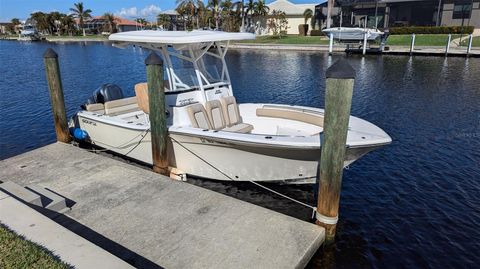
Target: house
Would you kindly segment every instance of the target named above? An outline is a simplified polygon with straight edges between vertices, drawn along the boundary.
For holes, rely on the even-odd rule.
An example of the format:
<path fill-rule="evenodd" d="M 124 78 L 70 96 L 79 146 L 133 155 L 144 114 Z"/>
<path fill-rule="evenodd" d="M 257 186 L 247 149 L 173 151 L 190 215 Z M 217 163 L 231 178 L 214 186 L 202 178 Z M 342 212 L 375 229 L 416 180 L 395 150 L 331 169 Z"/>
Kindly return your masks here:
<path fill-rule="evenodd" d="M 342 26 L 363 25 L 366 17 L 368 27 L 375 27 L 384 28 L 400 26 L 454 26 L 469 25 L 480 29 L 480 0 L 377 0 L 336 0 L 333 12 L 332 21 L 334 26 L 339 26 L 341 16 Z M 315 6 L 316 13 L 326 18 L 327 2 Z"/>
<path fill-rule="evenodd" d="M 310 9 L 314 12 L 316 4 L 315 3 L 309 4 L 295 4 L 287 0 L 277 0 L 267 5 L 272 13 L 273 10 L 281 11 L 285 12 L 289 27 L 286 34 L 299 34 L 298 26 L 305 23 L 303 14 L 306 9 Z M 310 25 L 310 19 L 308 19 L 306 23 Z"/>
<path fill-rule="evenodd" d="M 163 30 L 176 31 L 185 30 L 185 23 L 186 21 L 184 17 L 179 15 L 177 11 L 172 9 L 169 10 L 163 11 L 159 13 L 160 16 L 164 15 L 167 19 L 168 18 L 164 25 L 161 26 Z"/>
<path fill-rule="evenodd" d="M 90 33 L 97 34 L 104 32 L 108 32 L 110 27 L 108 21 L 102 16 L 94 16 L 84 20 L 83 27 L 86 31 Z M 141 30 L 143 27 L 143 25 L 137 22 L 133 21 L 123 18 L 119 17 L 115 17 L 115 27 L 114 32 L 123 32 Z M 78 29 L 81 29 L 80 24 L 78 19 L 75 19 L 76 24 Z"/>

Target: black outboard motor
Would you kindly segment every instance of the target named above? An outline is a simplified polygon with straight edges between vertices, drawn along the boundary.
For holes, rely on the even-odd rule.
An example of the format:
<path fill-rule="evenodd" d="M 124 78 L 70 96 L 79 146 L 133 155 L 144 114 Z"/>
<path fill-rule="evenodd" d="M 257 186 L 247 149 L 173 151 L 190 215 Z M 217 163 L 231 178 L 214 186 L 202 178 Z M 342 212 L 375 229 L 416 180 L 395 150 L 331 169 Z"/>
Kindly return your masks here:
<path fill-rule="evenodd" d="M 106 102 L 125 98 L 121 89 L 118 85 L 107 83 L 108 84 L 103 84 L 103 85 L 96 89 L 92 95 L 82 107 L 85 109 L 86 105 L 91 104 L 100 103 L 104 104 Z"/>

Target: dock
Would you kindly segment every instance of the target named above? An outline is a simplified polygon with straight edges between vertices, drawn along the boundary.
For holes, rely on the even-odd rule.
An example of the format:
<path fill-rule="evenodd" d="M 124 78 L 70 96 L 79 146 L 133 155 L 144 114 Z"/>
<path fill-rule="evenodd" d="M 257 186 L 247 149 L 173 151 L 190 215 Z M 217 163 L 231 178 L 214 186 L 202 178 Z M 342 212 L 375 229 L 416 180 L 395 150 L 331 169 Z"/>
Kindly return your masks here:
<path fill-rule="evenodd" d="M 48 209 L 39 210 L 56 223 L 98 246 L 131 265 L 140 268 L 304 268 L 326 238 L 324 228 L 187 183 L 175 181 L 144 168 L 78 148 L 70 144 L 58 142 L 11 158 L 0 161 L 0 182 L 10 181 L 23 187 L 35 184 L 66 198 L 70 209 L 63 213 L 58 213 Z"/>

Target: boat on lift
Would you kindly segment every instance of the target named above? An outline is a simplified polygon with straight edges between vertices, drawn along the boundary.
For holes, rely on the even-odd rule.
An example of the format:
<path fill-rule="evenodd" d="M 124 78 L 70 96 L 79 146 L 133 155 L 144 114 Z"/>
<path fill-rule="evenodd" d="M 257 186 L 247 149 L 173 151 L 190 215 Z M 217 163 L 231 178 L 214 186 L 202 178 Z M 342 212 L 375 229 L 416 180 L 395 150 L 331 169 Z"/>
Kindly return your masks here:
<path fill-rule="evenodd" d="M 167 149 L 169 165 L 188 175 L 218 180 L 296 183 L 314 183 L 321 151 L 321 135 L 323 131 L 324 110 L 319 108 L 281 104 L 253 103 L 237 103 L 225 59 L 230 41 L 254 39 L 255 35 L 248 33 L 229 33 L 218 31 L 150 31 L 146 30 L 112 34 L 109 38 L 118 48 L 133 45 L 149 49 L 160 53 L 165 65 L 165 105 L 169 137 Z M 109 84 L 102 86 L 72 119 L 71 123 L 91 144 L 148 164 L 152 163 L 147 83 L 141 82 L 135 85 L 135 97 L 125 97 L 117 86 Z M 383 130 L 373 124 L 351 115 L 349 123 L 346 154 L 344 165 L 349 165 L 367 153 L 390 143 L 392 139 Z"/>
<path fill-rule="evenodd" d="M 25 25 L 23 29 L 20 32 L 18 39 L 20 41 L 37 41 L 41 40 L 40 34 L 39 33 L 35 27 L 31 25 Z"/>
<path fill-rule="evenodd" d="M 355 41 L 359 42 L 364 40 L 366 34 L 367 41 L 374 41 L 381 38 L 385 33 L 377 29 L 370 28 L 352 27 L 334 27 L 332 28 L 326 28 L 321 31 L 329 38 L 332 36 L 334 40 L 343 41 Z"/>

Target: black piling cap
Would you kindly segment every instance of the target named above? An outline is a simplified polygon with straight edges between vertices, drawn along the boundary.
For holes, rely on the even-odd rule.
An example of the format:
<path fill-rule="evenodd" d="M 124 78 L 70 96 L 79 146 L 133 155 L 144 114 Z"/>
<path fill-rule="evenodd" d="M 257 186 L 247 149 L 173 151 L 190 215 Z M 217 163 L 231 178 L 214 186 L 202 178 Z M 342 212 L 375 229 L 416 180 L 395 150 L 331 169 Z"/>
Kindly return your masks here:
<path fill-rule="evenodd" d="M 163 62 L 161 58 L 160 58 L 158 54 L 152 51 L 145 60 L 145 64 L 148 65 L 161 65 Z"/>
<path fill-rule="evenodd" d="M 326 78 L 343 79 L 354 79 L 356 75 L 356 72 L 346 59 L 342 58 L 336 62 L 326 70 Z"/>
<path fill-rule="evenodd" d="M 45 58 L 58 58 L 58 56 L 57 54 L 52 48 L 48 48 L 45 52 L 43 56 Z"/>

